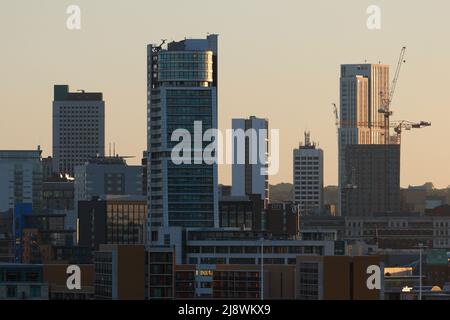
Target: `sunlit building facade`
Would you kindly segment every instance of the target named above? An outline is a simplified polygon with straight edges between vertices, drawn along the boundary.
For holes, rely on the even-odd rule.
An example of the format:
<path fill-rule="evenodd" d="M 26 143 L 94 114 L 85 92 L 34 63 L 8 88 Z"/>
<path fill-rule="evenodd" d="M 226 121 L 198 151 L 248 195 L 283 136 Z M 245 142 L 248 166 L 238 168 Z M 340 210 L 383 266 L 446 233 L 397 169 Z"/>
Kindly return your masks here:
<path fill-rule="evenodd" d="M 217 56 L 218 40 L 217 35 L 208 35 L 206 39 L 187 39 L 177 42 L 172 42 L 165 46 L 148 45 L 148 147 L 148 198 L 149 220 L 152 226 L 211 227 L 218 227 L 218 187 L 217 164 L 208 164 L 202 161 L 203 150 L 211 141 L 202 142 L 203 133 L 208 129 L 217 128 Z M 190 154 L 181 154 L 188 160 L 183 163 L 175 163 L 171 158 L 173 147 L 181 142 L 178 138 L 172 141 L 172 135 L 178 128 L 189 133 L 192 140 Z M 194 132 L 195 124 L 201 133 Z"/>
<path fill-rule="evenodd" d="M 380 64 L 345 64 L 341 65 L 340 88 L 340 124 L 338 138 L 338 154 L 339 152 L 338 163 L 339 187 L 340 193 L 338 209 L 338 213 L 342 215 L 342 193 L 347 184 L 346 178 L 345 157 L 346 146 L 350 144 L 384 144 L 385 120 L 384 115 L 378 111 L 384 107 L 389 94 L 389 66 Z"/>

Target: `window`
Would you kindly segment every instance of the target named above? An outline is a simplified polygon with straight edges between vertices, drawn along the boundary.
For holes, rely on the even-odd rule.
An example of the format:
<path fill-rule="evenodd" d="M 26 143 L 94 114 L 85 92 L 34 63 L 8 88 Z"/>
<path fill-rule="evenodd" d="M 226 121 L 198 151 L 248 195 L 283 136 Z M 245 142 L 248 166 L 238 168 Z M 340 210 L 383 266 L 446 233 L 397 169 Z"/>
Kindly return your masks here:
<path fill-rule="evenodd" d="M 170 245 L 170 234 L 165 234 L 164 237 L 164 245 Z"/>
<path fill-rule="evenodd" d="M 13 286 L 9 285 L 8 287 L 7 285 L 7 298 L 16 298 L 17 296 L 17 286 Z"/>
<path fill-rule="evenodd" d="M 31 298 L 40 298 L 41 296 L 41 290 L 40 286 L 38 286 L 32 285 L 30 288 L 30 294 Z"/>

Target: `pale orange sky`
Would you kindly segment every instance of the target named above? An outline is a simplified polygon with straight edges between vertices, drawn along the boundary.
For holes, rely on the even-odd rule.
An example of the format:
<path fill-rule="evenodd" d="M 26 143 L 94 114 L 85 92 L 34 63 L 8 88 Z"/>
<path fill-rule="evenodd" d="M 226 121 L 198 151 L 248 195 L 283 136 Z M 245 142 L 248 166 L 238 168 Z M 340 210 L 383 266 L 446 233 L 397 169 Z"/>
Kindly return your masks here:
<path fill-rule="evenodd" d="M 281 142 L 280 148 L 281 166 L 279 174 L 270 178 L 271 183 L 292 182 L 292 150 L 303 137 L 303 130 L 309 129 L 314 140 L 319 142 L 325 153 L 325 184 L 337 184 L 337 139 L 331 103 L 339 101 L 339 67 L 341 63 L 383 62 L 391 65 L 392 76 L 402 45 L 408 46 L 406 61 L 397 88 L 393 109 L 395 119 L 432 121 L 432 127 L 403 133 L 401 185 L 420 184 L 430 180 L 438 187 L 450 186 L 450 129 L 449 88 L 450 80 L 449 1 L 327 0 L 304 1 L 298 0 L 203 0 L 125 1 L 91 0 L 2 0 L 0 4 L 0 38 L 2 42 L 0 53 L 0 149 L 29 149 L 41 144 L 45 155 L 51 154 L 51 110 L 53 84 L 69 84 L 73 90 L 102 91 L 106 102 L 106 144 L 114 141 L 120 154 L 137 156 L 133 163 L 138 163 L 146 144 L 146 43 L 159 43 L 161 39 L 178 40 L 187 37 L 205 37 L 207 32 L 219 34 L 219 128 L 224 129 L 231 127 L 231 118 L 252 115 L 269 118 L 271 128 L 280 128 Z M 366 28 L 366 8 L 373 3 L 382 8 L 382 30 L 372 32 Z M 71 4 L 80 5 L 82 12 L 82 29 L 77 31 L 66 30 L 66 7 Z M 230 167 L 221 166 L 220 179 L 222 183 L 231 183 Z"/>

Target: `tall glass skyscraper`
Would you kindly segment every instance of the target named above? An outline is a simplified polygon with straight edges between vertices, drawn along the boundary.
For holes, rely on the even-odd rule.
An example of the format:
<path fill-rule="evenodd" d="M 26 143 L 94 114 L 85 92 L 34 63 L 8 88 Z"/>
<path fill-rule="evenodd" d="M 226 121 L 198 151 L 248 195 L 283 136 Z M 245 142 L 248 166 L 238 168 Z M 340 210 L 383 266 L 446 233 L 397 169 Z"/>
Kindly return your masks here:
<path fill-rule="evenodd" d="M 194 135 L 194 122 L 201 121 L 203 132 L 212 128 L 217 128 L 217 87 L 218 35 L 208 35 L 206 39 L 188 39 L 170 43 L 166 46 L 147 45 L 148 83 L 147 127 L 148 175 L 148 198 L 149 220 L 153 227 L 169 227 L 173 226 L 188 227 L 218 227 L 218 187 L 217 164 L 196 163 L 186 164 L 175 164 L 171 158 L 172 149 L 179 141 L 171 141 L 172 133 L 178 129 L 188 130 L 191 134 L 193 145 Z M 202 142 L 203 148 L 211 142 Z"/>
<path fill-rule="evenodd" d="M 242 145 L 240 146 L 238 141 L 234 137 L 232 142 L 234 154 L 234 162 L 232 166 L 232 185 L 231 194 L 234 196 L 244 196 L 250 194 L 259 194 L 264 202 L 265 208 L 268 204 L 269 200 L 269 180 L 267 172 L 268 170 L 268 144 L 269 140 L 268 133 L 268 120 L 252 116 L 248 119 L 232 119 L 233 132 L 240 130 L 246 132 L 253 129 L 255 133 L 254 137 L 251 133 L 242 140 Z M 238 152 L 245 152 L 245 162 L 238 163 Z M 252 158 L 256 156 L 257 160 Z"/>

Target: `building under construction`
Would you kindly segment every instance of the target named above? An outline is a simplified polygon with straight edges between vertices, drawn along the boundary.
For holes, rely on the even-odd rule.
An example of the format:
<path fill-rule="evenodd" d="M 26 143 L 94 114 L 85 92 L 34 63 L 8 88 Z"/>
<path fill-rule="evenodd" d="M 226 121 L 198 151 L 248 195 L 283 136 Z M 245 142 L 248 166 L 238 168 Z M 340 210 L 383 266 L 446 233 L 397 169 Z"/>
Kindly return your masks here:
<path fill-rule="evenodd" d="M 339 155 L 338 159 L 339 181 L 339 193 L 338 214 L 345 216 L 367 216 L 377 212 L 395 212 L 400 210 L 400 153 L 401 135 L 403 131 L 431 126 L 431 123 L 425 121 L 415 122 L 403 120 L 391 121 L 392 111 L 392 103 L 401 69 L 405 61 L 406 47 L 402 47 L 392 83 L 389 85 L 389 66 L 379 64 L 341 65 L 340 92 L 340 114 L 335 103 L 334 110 L 338 132 Z M 394 130 L 394 135 L 390 134 L 390 129 Z"/>
<path fill-rule="evenodd" d="M 341 188 L 342 202 L 342 216 L 371 216 L 376 213 L 385 212 L 400 212 L 400 144 L 379 145 L 375 144 L 360 145 L 347 145 L 345 158 L 346 160 L 346 184 Z"/>

